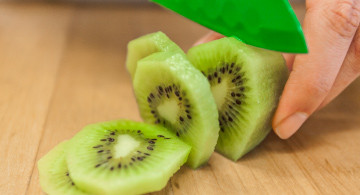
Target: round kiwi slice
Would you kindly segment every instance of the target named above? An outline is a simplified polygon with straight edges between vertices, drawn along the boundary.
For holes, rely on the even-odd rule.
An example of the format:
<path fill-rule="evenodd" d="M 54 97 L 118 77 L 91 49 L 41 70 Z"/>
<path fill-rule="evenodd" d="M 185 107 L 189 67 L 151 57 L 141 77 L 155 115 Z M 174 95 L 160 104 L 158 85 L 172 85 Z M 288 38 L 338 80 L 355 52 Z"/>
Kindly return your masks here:
<path fill-rule="evenodd" d="M 263 140 L 271 129 L 271 119 L 288 76 L 288 71 L 283 58 L 280 53 L 254 47 L 245 44 L 234 38 L 223 38 L 191 48 L 188 53 L 188 57 L 195 67 L 202 71 L 207 78 L 211 86 L 212 93 L 215 99 L 219 113 L 220 132 L 216 150 L 220 153 L 233 160 L 237 160 L 249 151 Z"/>
<path fill-rule="evenodd" d="M 209 158 L 214 150 L 218 136 L 219 126 L 217 119 L 218 115 L 215 102 L 210 90 L 210 86 L 205 77 L 197 69 L 196 70 L 184 56 L 176 52 L 160 52 L 151 55 L 139 61 L 134 82 L 134 89 L 141 115 L 146 122 L 163 125 L 174 132 L 180 138 L 191 145 L 192 149 L 189 156 L 187 164 L 192 168 L 196 168 L 207 162 Z"/>
<path fill-rule="evenodd" d="M 136 70 L 138 60 L 139 60 L 153 53 L 159 52 L 170 51 L 175 51 L 185 55 L 182 49 L 180 48 L 173 42 L 162 32 L 158 31 L 160 32 L 157 32 L 145 35 L 133 40 L 128 43 L 128 47 L 126 63 L 127 70 L 128 70 L 132 78 L 134 78 L 134 77 Z"/>
<path fill-rule="evenodd" d="M 70 177 L 65 157 L 65 151 L 68 141 L 64 141 L 58 145 L 54 148 L 47 154 L 38 161 L 38 167 L 40 180 L 40 184 L 42 188 L 47 194 L 56 195 L 62 195 L 66 194 L 77 195 L 83 195 L 87 194 L 77 187 L 73 181 Z"/>
<path fill-rule="evenodd" d="M 97 194 L 138 194 L 161 190 L 166 184 L 169 179 L 180 167 L 186 160 L 191 148 L 185 143 L 180 140 L 172 133 L 163 127 L 142 123 L 122 120 L 99 123 L 87 126 L 83 130 L 76 134 L 69 144 L 66 151 L 66 158 L 70 174 L 76 185 L 90 193 Z"/>

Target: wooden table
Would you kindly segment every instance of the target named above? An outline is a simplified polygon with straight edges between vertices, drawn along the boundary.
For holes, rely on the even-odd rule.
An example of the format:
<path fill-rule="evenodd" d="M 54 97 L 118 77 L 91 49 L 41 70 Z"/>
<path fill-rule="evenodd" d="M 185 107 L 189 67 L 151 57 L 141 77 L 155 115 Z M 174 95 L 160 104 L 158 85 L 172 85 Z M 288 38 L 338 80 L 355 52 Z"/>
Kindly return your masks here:
<path fill-rule="evenodd" d="M 100 6 L 61 4 L 34 4 L 0 3 L 0 158 L 0 194 L 41 194 L 36 161 L 58 143 L 71 137 L 85 125 L 96 122 L 122 118 L 140 120 L 129 77 L 124 68 L 127 41 L 144 34 L 160 30 L 166 33 L 183 48 L 188 49 L 196 39 L 205 33 L 206 29 L 174 14 L 153 6 L 126 6 L 112 5 Z M 349 194 L 360 194 L 360 80 L 357 80 L 338 98 L 326 108 L 312 116 L 295 136 L 285 141 L 278 139 L 273 133 L 258 147 L 236 163 L 230 161 L 215 153 L 207 166 L 195 171 L 184 167 L 173 177 L 167 186 L 160 194 L 238 194 L 242 193 L 257 194 L 330 194 L 338 193 Z M 303 7 L 295 6 L 300 18 L 303 16 Z"/>

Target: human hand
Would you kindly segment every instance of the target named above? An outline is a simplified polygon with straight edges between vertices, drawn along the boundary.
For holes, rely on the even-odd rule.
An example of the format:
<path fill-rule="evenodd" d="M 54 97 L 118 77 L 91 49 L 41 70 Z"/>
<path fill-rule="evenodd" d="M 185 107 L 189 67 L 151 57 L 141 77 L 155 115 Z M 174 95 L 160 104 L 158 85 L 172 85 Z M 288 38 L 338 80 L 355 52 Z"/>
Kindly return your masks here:
<path fill-rule="evenodd" d="M 360 75 L 360 33 L 358 29 L 360 21 L 360 0 L 329 0 L 325 1 L 317 0 L 306 0 L 306 13 L 303 24 L 304 33 L 307 41 L 309 52 L 308 54 L 283 54 L 291 73 L 285 87 L 272 123 L 274 131 L 281 139 L 286 139 L 293 135 L 302 125 L 314 111 L 320 109 L 329 103 Z M 211 32 L 195 43 L 195 45 L 224 37 L 217 33 Z"/>

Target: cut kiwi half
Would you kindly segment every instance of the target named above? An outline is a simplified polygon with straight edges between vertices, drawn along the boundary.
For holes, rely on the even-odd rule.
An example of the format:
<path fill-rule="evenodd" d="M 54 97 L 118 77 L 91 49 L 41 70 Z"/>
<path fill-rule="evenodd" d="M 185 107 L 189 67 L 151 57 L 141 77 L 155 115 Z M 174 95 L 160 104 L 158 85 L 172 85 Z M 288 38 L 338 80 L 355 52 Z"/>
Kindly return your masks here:
<path fill-rule="evenodd" d="M 138 194 L 161 190 L 167 183 L 169 179 L 185 162 L 190 151 L 191 147 L 179 139 L 172 133 L 163 127 L 125 120 L 118 120 L 89 125 L 77 134 L 70 141 L 66 151 L 66 158 L 70 174 L 76 185 L 90 193 L 95 194 Z"/>
<path fill-rule="evenodd" d="M 178 47 L 175 43 L 168 38 L 164 33 L 159 31 L 160 32 L 157 32 L 145 35 L 133 40 L 128 43 L 128 49 L 127 54 L 126 65 L 127 69 L 133 79 L 135 74 L 138 60 L 139 60 L 153 53 L 159 52 L 170 51 L 175 51 L 185 55 L 182 49 Z"/>
<path fill-rule="evenodd" d="M 47 154 L 38 161 L 38 167 L 40 180 L 40 184 L 42 188 L 47 194 L 56 195 L 62 195 L 66 194 L 71 195 L 83 195 L 87 194 L 76 186 L 70 176 L 66 162 L 65 155 L 65 151 L 68 141 L 64 141 L 58 145 L 54 148 Z"/>
<path fill-rule="evenodd" d="M 219 115 L 220 132 L 216 150 L 225 156 L 233 160 L 237 160 L 257 145 L 264 139 L 271 129 L 271 120 L 280 96 L 288 76 L 288 71 L 283 58 L 280 53 L 254 47 L 245 44 L 234 38 L 224 38 L 199 45 L 188 50 L 188 58 L 195 67 L 201 71 L 207 78 L 211 86 L 212 93 L 216 102 Z"/>
<path fill-rule="evenodd" d="M 145 122 L 163 125 L 174 132 L 180 138 L 191 145 L 192 149 L 189 156 L 187 164 L 192 168 L 196 168 L 207 162 L 209 158 L 214 150 L 218 136 L 219 126 L 217 119 L 218 115 L 214 98 L 212 96 L 209 83 L 199 70 L 193 67 L 189 61 L 182 55 L 176 52 L 160 52 L 151 55 L 139 61 L 134 81 L 134 89 L 141 115 Z"/>

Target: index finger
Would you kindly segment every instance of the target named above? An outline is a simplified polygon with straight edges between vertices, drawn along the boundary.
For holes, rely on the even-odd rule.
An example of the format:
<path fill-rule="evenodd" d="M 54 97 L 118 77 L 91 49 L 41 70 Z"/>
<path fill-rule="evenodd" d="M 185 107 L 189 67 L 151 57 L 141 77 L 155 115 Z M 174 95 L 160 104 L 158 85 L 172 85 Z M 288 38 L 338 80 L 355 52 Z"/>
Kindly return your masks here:
<path fill-rule="evenodd" d="M 305 55 L 296 55 L 292 71 L 286 85 L 273 121 L 273 126 L 279 137 L 286 139 L 296 132 L 305 121 L 309 115 L 313 113 L 325 98 L 333 84 L 350 45 L 360 20 L 360 9 L 357 1 L 345 0 L 319 1 L 314 0 L 306 2 L 308 7 L 303 26 L 309 49 L 309 53 Z"/>

